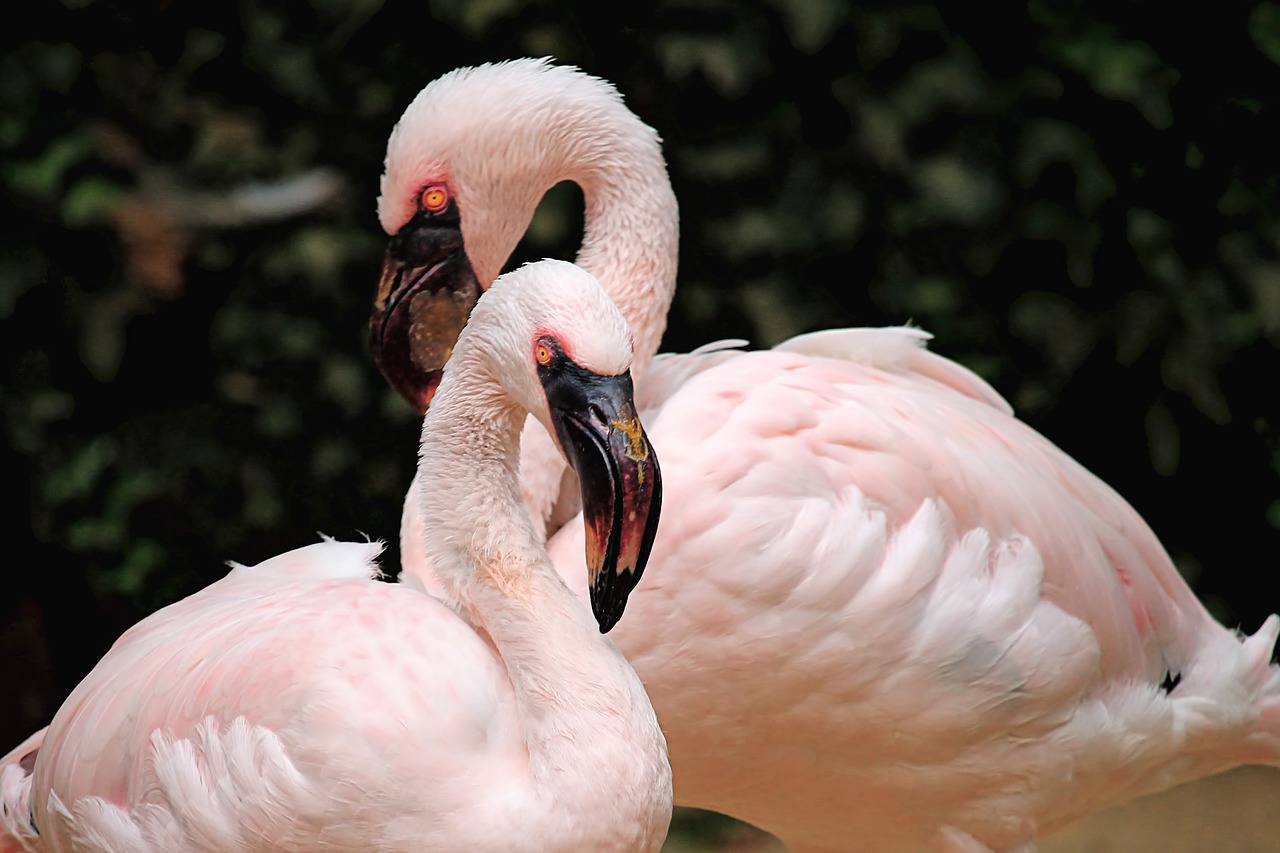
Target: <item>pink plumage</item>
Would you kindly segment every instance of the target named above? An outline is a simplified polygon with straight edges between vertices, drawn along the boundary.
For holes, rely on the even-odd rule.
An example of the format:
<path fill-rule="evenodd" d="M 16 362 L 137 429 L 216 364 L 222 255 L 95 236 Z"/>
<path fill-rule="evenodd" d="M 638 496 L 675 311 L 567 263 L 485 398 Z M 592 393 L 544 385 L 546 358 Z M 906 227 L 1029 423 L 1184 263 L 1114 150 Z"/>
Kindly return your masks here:
<path fill-rule="evenodd" d="M 609 83 L 543 60 L 523 60 L 456 71 L 428 85 L 405 112 L 389 142 L 379 210 L 388 234 L 407 232 L 421 187 L 440 184 L 454 195 L 468 259 L 481 285 L 501 270 L 545 191 L 564 179 L 579 183 L 587 208 L 580 263 L 599 278 L 626 316 L 636 340 L 637 395 L 655 447 L 663 454 L 667 509 L 646 574 L 614 636 L 646 686 L 668 738 L 678 804 L 723 811 L 773 832 L 795 850 L 1020 851 L 1040 836 L 1112 804 L 1246 762 L 1280 763 L 1280 669 L 1269 664 L 1280 623 L 1274 616 L 1246 640 L 1211 620 L 1146 524 L 1113 490 L 1012 415 L 1010 408 L 979 376 L 924 349 L 927 334 L 907 328 L 834 330 L 794 339 L 766 352 L 742 352 L 729 343 L 655 358 L 676 282 L 678 216 L 656 134 L 631 113 Z M 547 524 L 549 551 L 566 581 L 580 591 L 582 522 L 554 495 L 564 469 L 539 426 L 524 431 L 523 482 L 527 505 Z M 411 502 L 402 527 L 404 574 L 431 584 Z"/>
<path fill-rule="evenodd" d="M 324 540 L 250 567 L 236 565 L 225 578 L 141 621 L 124 634 L 59 709 L 52 723 L 0 762 L 0 852 L 169 853 L 246 851 L 657 851 L 671 817 L 671 780 L 662 734 L 635 672 L 556 575 L 518 497 L 512 477 L 520 427 L 529 408 L 548 424 L 553 417 L 532 356 L 534 336 L 554 335 L 568 349 L 591 355 L 565 381 L 629 389 L 630 337 L 615 308 L 591 277 L 566 262 L 545 262 L 514 273 L 478 305 L 423 429 L 420 510 L 432 529 L 429 543 L 439 598 L 407 585 L 375 582 L 380 543 Z M 645 524 L 651 504 L 635 503 L 616 525 Z"/>

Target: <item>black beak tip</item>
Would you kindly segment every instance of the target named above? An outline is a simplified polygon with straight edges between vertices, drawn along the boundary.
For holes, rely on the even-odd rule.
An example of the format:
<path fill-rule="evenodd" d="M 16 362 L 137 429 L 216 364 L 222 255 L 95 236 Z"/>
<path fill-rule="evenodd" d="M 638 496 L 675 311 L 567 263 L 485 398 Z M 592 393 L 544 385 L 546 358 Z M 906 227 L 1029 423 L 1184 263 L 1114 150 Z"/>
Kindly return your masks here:
<path fill-rule="evenodd" d="M 620 571 L 604 568 L 592 586 L 590 592 L 591 608 L 602 634 L 608 633 L 620 620 L 625 612 L 629 596 L 635 585 L 633 581 L 636 577 L 634 571 L 626 570 Z"/>
<path fill-rule="evenodd" d="M 601 634 L 607 634 L 619 621 L 625 609 L 625 598 L 614 602 L 612 607 L 605 609 L 593 601 L 593 611 Z"/>

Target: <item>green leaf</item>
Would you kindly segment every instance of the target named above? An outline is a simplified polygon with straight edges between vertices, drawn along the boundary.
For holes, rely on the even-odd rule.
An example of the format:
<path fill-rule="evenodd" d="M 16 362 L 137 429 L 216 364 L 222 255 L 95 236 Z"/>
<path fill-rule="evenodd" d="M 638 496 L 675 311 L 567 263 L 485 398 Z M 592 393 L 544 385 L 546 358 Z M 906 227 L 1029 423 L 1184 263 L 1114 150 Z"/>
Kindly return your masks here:
<path fill-rule="evenodd" d="M 43 497 L 46 502 L 56 507 L 65 503 L 86 497 L 96 485 L 105 470 L 115 459 L 117 454 L 114 443 L 110 438 L 103 436 L 80 447 L 65 463 L 51 471 L 43 482 Z"/>
<path fill-rule="evenodd" d="M 94 176 L 78 181 L 67 194 L 62 205 L 62 221 L 70 227 L 82 227 L 90 223 L 103 220 L 116 206 L 124 194 L 123 188 L 105 178 Z"/>
<path fill-rule="evenodd" d="M 50 197 L 56 192 L 66 172 L 73 166 L 85 159 L 91 151 L 91 145 L 86 135 L 79 133 L 72 133 L 51 142 L 40 156 L 32 160 L 6 164 L 3 170 L 4 178 L 14 189 L 27 194 L 42 197 Z"/>
<path fill-rule="evenodd" d="M 1272 2 L 1261 2 L 1256 5 L 1250 14 L 1248 27 L 1250 36 L 1259 50 L 1274 63 L 1280 64 L 1280 5 Z"/>
<path fill-rule="evenodd" d="M 143 537 L 131 542 L 122 561 L 112 574 L 112 579 L 118 592 L 134 595 L 144 592 L 151 575 L 163 566 L 168 561 L 168 551 L 155 539 Z"/>

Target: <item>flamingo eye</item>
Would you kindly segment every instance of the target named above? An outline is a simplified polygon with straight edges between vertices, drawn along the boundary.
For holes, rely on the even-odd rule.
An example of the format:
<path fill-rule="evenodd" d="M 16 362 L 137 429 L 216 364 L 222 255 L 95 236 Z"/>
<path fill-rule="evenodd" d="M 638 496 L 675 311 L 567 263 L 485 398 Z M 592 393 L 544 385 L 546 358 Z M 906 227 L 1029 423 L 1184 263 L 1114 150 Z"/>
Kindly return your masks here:
<path fill-rule="evenodd" d="M 421 204 L 424 209 L 431 213 L 437 213 L 443 210 L 447 206 L 449 199 L 449 195 L 446 189 L 440 186 L 428 186 L 421 194 Z"/>
<path fill-rule="evenodd" d="M 563 357 L 563 353 L 560 340 L 553 334 L 549 333 L 541 333 L 534 340 L 533 354 L 539 368 L 554 367 Z"/>

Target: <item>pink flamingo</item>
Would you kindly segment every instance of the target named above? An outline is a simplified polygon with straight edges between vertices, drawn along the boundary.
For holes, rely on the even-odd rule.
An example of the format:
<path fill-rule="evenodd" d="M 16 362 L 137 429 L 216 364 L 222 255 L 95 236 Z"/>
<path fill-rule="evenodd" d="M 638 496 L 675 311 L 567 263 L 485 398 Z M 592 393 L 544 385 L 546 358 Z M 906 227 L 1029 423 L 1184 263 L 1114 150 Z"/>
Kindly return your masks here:
<path fill-rule="evenodd" d="M 514 272 L 479 301 L 422 430 L 420 511 L 434 534 L 426 545 L 442 600 L 403 585 L 374 582 L 380 543 L 323 541 L 249 567 L 235 566 L 225 578 L 145 619 L 125 633 L 59 710 L 31 760 L 32 740 L 6 759 L 0 774 L 0 851 L 239 851 L 322 850 L 658 851 L 671 821 L 671 781 L 663 737 L 636 674 L 603 632 L 616 619 L 648 555 L 660 501 L 660 474 L 631 402 L 629 330 L 596 281 L 569 263 L 547 262 Z M 528 412 L 559 435 L 580 476 L 588 509 L 593 618 L 555 573 L 523 507 L 515 477 L 520 429 Z"/>
<path fill-rule="evenodd" d="M 796 851 L 1012 851 L 1101 808 L 1243 763 L 1280 764 L 1280 669 L 1269 663 L 1280 625 L 1275 615 L 1247 640 L 1217 624 L 1195 598 L 1146 524 L 1114 491 L 1025 424 L 980 377 L 924 349 L 928 334 L 913 328 L 843 329 L 801 336 L 768 351 L 741 352 L 730 342 L 654 359 L 675 285 L 678 216 L 656 133 L 630 112 L 609 83 L 544 60 L 522 60 L 453 71 L 428 85 L 407 108 L 388 141 L 379 217 L 391 239 L 371 323 L 375 356 L 388 380 L 416 407 L 425 408 L 468 307 L 509 257 L 544 192 L 562 180 L 576 181 L 585 199 L 585 231 L 577 262 L 597 276 L 630 322 L 636 342 L 637 401 L 665 462 L 667 514 L 646 573 L 614 638 L 646 686 L 668 740 L 678 804 L 723 811 L 770 831 Z M 554 500 L 564 469 L 543 429 L 532 424 L 523 436 L 523 487 L 535 519 L 547 521 L 548 550 L 566 581 L 580 588 L 583 523 L 568 492 Z M 404 574 L 431 583 L 412 500 L 403 521 Z"/>

